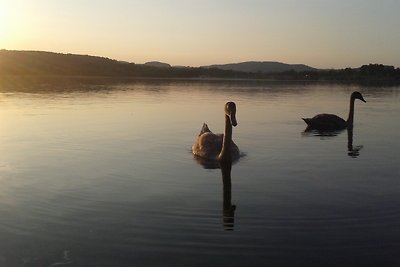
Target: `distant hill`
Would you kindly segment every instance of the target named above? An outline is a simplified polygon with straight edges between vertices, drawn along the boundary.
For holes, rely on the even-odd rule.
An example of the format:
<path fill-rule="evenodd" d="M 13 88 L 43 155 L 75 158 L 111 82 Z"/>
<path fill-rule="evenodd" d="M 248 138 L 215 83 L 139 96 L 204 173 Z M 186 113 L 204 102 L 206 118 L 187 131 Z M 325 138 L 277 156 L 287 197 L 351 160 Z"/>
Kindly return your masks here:
<path fill-rule="evenodd" d="M 20 51 L 0 50 L 0 74 L 23 75 L 83 75 L 112 75 L 115 73 L 129 73 L 129 66 L 133 64 L 114 60 L 107 58 L 94 56 L 70 54 L 36 51 Z"/>
<path fill-rule="evenodd" d="M 37 51 L 12 51 L 2 49 L 0 53 L 0 80 L 4 80 L 22 76 L 46 76 L 108 77 L 147 78 L 186 78 L 205 79 L 209 78 L 238 79 L 259 79 L 287 81 L 346 81 L 367 83 L 372 82 L 389 82 L 400 83 L 400 68 L 378 64 L 363 65 L 359 68 L 320 70 L 301 64 L 287 64 L 276 62 L 245 62 L 233 64 L 215 65 L 200 67 L 173 67 L 166 63 L 156 61 L 138 64 L 121 61 L 95 56 L 57 53 Z"/>
<path fill-rule="evenodd" d="M 250 61 L 246 62 L 216 65 L 204 66 L 202 67 L 213 68 L 217 68 L 225 70 L 229 70 L 246 72 L 255 73 L 276 73 L 288 71 L 292 70 L 297 72 L 308 71 L 316 71 L 317 69 L 311 67 L 303 64 L 287 64 L 278 62 L 266 61 L 259 62 L 255 61 Z"/>
<path fill-rule="evenodd" d="M 57 53 L 38 51 L 19 51 L 2 49 L 0 52 L 0 78 L 5 75 L 22 76 L 47 76 L 51 75 L 58 76 L 92 76 L 115 77 L 178 78 L 248 78 L 246 73 L 216 69 L 192 67 L 171 67 L 169 64 L 155 61 L 142 64 L 138 64 L 115 60 L 107 58 L 95 56 Z"/>
<path fill-rule="evenodd" d="M 152 62 L 147 62 L 143 65 L 158 67 L 170 68 L 171 66 L 170 64 L 156 61 L 150 61 Z"/>

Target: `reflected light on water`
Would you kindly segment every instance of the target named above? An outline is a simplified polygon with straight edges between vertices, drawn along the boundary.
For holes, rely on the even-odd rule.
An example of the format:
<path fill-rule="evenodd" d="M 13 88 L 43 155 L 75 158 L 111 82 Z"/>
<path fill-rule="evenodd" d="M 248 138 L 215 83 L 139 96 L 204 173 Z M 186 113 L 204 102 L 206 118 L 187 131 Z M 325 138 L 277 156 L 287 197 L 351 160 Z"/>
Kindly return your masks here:
<path fill-rule="evenodd" d="M 249 265 L 294 266 L 358 266 L 397 266 L 398 260 L 400 213 L 399 157 L 400 143 L 397 135 L 400 130 L 397 118 L 400 113 L 399 87 L 364 87 L 343 85 L 279 83 L 252 81 L 121 81 L 115 83 L 103 80 L 99 82 L 47 82 L 43 85 L 0 84 L 0 248 L 0 266 L 49 266 L 60 263 L 76 266 L 243 266 Z M 233 139 L 245 156 L 232 166 L 205 165 L 193 158 L 189 150 L 204 121 L 215 132 L 223 132 L 224 118 L 222 105 L 228 101 L 236 101 L 238 126 L 233 130 Z M 353 131 L 332 133 L 304 132 L 305 124 L 300 118 L 323 112 L 347 116 L 349 93 L 360 89 L 368 102 L 357 107 Z"/>

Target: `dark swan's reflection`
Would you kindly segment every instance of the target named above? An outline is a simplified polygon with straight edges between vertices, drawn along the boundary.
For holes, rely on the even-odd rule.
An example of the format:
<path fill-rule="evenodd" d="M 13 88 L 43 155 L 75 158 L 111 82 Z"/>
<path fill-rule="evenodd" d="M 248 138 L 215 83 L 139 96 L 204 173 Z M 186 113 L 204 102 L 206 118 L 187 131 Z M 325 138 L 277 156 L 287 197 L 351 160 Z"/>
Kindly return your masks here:
<path fill-rule="evenodd" d="M 362 145 L 354 146 L 353 145 L 353 127 L 348 127 L 347 130 L 347 136 L 348 140 L 347 145 L 348 156 L 353 157 L 351 158 L 356 158 L 360 155 L 360 151 L 363 147 Z M 303 136 L 308 136 L 327 137 L 334 137 L 342 133 L 345 130 L 335 131 L 322 131 L 314 129 L 310 127 L 308 127 L 303 131 Z"/>
<path fill-rule="evenodd" d="M 356 158 L 358 157 L 360 153 L 358 152 L 364 147 L 361 145 L 357 146 L 353 146 L 353 130 L 354 129 L 351 128 L 347 129 L 348 143 L 348 156 L 353 157 L 351 158 Z"/>
<path fill-rule="evenodd" d="M 195 156 L 196 161 L 206 169 L 217 169 L 217 168 L 221 169 L 222 178 L 223 186 L 223 224 L 224 230 L 229 231 L 234 231 L 234 218 L 236 206 L 232 204 L 232 187 L 231 178 L 232 162 L 228 161 L 228 162 L 215 162 L 205 160 L 201 158 Z"/>
<path fill-rule="evenodd" d="M 344 130 L 331 131 L 327 131 L 315 129 L 309 126 L 307 126 L 305 130 L 302 132 L 303 136 L 307 136 L 322 137 L 334 137 L 342 133 L 343 131 Z"/>

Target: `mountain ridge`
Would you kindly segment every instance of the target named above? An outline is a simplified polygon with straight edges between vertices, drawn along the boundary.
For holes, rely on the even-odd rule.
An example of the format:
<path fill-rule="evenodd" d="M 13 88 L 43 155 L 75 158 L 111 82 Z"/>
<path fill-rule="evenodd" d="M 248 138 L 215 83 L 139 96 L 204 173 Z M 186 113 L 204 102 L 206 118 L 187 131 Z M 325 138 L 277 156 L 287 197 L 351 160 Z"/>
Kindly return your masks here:
<path fill-rule="evenodd" d="M 110 77 L 145 78 L 177 78 L 200 79 L 257 79 L 287 81 L 346 81 L 367 83 L 372 82 L 391 82 L 400 83 L 400 68 L 376 63 L 362 66 L 358 68 L 332 69 L 327 70 L 313 68 L 303 64 L 288 64 L 271 61 L 251 61 L 236 63 L 194 67 L 171 66 L 167 63 L 155 61 L 139 64 L 116 60 L 104 57 L 96 56 L 58 53 L 41 51 L 11 50 L 0 49 L 0 79 L 27 76 L 49 76 Z"/>
<path fill-rule="evenodd" d="M 158 61 L 152 61 L 144 63 L 144 65 L 163 68 L 168 68 L 173 67 L 170 64 Z"/>
<path fill-rule="evenodd" d="M 225 70 L 241 71 L 245 72 L 258 73 L 258 72 L 265 73 L 275 73 L 289 71 L 294 71 L 298 72 L 305 71 L 317 71 L 318 69 L 309 66 L 304 64 L 291 64 L 274 61 L 246 61 L 242 62 L 223 64 L 216 64 L 205 66 L 201 66 L 207 68 L 217 68 Z"/>
<path fill-rule="evenodd" d="M 143 63 L 137 63 L 125 61 L 121 61 L 105 57 L 99 56 L 68 53 L 61 53 L 45 51 L 29 50 L 12 50 L 0 49 L 0 55 L 3 59 L 11 54 L 15 59 L 22 60 L 27 60 L 31 61 L 40 57 L 48 59 L 51 58 L 57 58 L 61 60 L 69 60 L 73 58 L 78 61 L 86 60 L 87 61 L 95 61 L 104 63 L 119 64 L 121 63 L 126 64 L 131 64 L 165 68 L 166 67 L 183 67 L 181 66 L 174 66 L 165 62 L 155 61 L 151 61 Z M 216 64 L 200 66 L 199 68 L 216 68 L 224 70 L 228 70 L 246 72 L 255 73 L 259 72 L 266 73 L 271 73 L 289 71 L 291 70 L 296 71 L 315 71 L 319 69 L 303 64 L 291 64 L 275 61 L 242 61 L 244 62 L 230 63 Z"/>

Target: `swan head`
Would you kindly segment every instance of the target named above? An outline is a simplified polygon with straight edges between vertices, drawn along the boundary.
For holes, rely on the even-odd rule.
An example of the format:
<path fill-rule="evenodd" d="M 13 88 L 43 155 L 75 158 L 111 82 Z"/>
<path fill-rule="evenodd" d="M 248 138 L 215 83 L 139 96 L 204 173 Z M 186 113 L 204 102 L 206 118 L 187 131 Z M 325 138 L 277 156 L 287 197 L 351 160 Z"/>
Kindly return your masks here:
<path fill-rule="evenodd" d="M 229 117 L 231 125 L 235 127 L 236 125 L 237 127 L 236 114 L 236 106 L 234 102 L 227 102 L 225 106 L 225 115 Z"/>
<path fill-rule="evenodd" d="M 358 99 L 364 102 L 365 104 L 366 102 L 363 97 L 361 93 L 357 91 L 356 91 L 352 93 L 352 98 L 354 99 Z"/>

